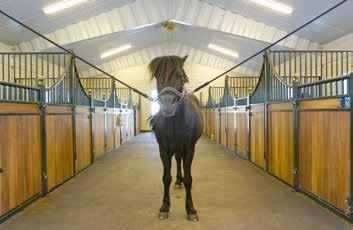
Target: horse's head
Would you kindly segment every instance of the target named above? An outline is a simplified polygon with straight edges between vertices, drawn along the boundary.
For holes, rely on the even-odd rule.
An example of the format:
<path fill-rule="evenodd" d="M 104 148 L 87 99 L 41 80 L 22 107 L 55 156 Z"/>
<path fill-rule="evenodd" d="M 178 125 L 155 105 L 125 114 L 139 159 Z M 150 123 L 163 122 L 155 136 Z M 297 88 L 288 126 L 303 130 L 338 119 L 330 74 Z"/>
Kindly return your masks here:
<path fill-rule="evenodd" d="M 183 68 L 187 56 L 183 57 L 173 56 L 164 56 L 153 59 L 149 65 L 149 69 L 153 78 L 156 78 L 157 84 L 157 90 L 159 94 L 159 101 L 161 105 L 161 110 L 163 114 L 172 114 L 175 110 L 177 104 L 180 98 L 177 92 L 182 92 L 184 84 L 188 82 L 188 78 Z"/>

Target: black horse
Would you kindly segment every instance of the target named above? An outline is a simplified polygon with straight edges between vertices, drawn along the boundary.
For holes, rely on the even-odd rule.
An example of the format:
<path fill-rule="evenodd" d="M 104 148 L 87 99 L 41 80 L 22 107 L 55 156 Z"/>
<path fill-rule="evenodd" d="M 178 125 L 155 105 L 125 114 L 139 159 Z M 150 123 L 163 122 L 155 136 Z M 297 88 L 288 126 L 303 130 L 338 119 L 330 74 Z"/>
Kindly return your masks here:
<path fill-rule="evenodd" d="M 171 162 L 174 153 L 177 161 L 177 178 L 176 185 L 183 183 L 186 191 L 186 209 L 188 220 L 194 221 L 198 221 L 198 216 L 193 204 L 191 191 L 192 183 L 191 167 L 194 155 L 195 146 L 203 131 L 203 120 L 198 99 L 193 95 L 184 94 L 184 84 L 188 82 L 188 77 L 183 68 L 187 56 L 183 58 L 176 56 L 166 56 L 155 58 L 149 65 L 149 69 L 153 78 L 156 78 L 157 84 L 157 90 L 159 94 L 160 111 L 150 120 L 151 126 L 156 136 L 157 141 L 159 145 L 160 156 L 163 164 L 163 176 L 164 190 L 163 203 L 160 209 L 159 218 L 164 219 L 168 217 L 170 206 L 170 201 L 169 190 L 172 179 L 171 172 Z M 181 160 L 183 163 L 184 177 L 182 177 L 181 170 Z"/>

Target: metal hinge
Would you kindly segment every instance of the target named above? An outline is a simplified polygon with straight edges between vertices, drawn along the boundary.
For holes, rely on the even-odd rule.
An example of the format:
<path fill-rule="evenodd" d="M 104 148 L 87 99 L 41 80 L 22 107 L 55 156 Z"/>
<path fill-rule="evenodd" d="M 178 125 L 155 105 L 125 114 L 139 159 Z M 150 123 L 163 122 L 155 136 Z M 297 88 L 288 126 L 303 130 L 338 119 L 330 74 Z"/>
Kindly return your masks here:
<path fill-rule="evenodd" d="M 347 197 L 346 200 L 347 205 L 348 207 L 348 211 L 344 214 L 348 215 L 352 215 L 353 213 L 353 202 L 351 198 Z"/>
<path fill-rule="evenodd" d="M 48 177 L 46 173 L 43 172 L 42 175 L 43 175 L 43 179 L 46 181 Z"/>

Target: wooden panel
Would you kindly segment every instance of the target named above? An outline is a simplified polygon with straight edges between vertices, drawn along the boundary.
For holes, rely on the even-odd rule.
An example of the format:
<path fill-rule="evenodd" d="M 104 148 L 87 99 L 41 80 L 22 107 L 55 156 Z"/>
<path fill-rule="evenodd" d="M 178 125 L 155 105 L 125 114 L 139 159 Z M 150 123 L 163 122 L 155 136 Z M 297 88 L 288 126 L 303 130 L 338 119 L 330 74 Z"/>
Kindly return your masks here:
<path fill-rule="evenodd" d="M 294 151 L 293 123 L 293 112 L 269 112 L 268 131 L 268 168 L 269 172 L 286 182 L 293 185 L 293 173 Z"/>
<path fill-rule="evenodd" d="M 72 108 L 69 106 L 56 106 L 50 105 L 46 108 L 46 112 L 49 113 L 70 113 L 72 112 Z"/>
<path fill-rule="evenodd" d="M 76 113 L 90 113 L 90 107 L 88 106 L 77 106 L 75 109 Z"/>
<path fill-rule="evenodd" d="M 133 110 L 131 110 L 129 116 L 129 126 L 130 134 L 130 138 L 131 140 L 134 136 L 134 114 Z"/>
<path fill-rule="evenodd" d="M 78 172 L 85 168 L 91 164 L 92 160 L 91 135 L 91 130 L 90 119 L 89 114 L 77 114 L 76 117 L 76 163 L 76 172 Z"/>
<path fill-rule="evenodd" d="M 322 112 L 299 112 L 299 166 L 300 186 L 305 190 L 315 194 L 333 205 L 345 211 L 349 211 L 345 200 L 349 196 L 350 178 L 349 174 L 350 150 L 350 112 Z"/>
<path fill-rule="evenodd" d="M 207 110 L 205 109 L 203 109 L 201 110 L 204 123 L 204 126 L 203 133 L 206 134 L 207 120 L 206 114 Z"/>
<path fill-rule="evenodd" d="M 109 113 L 111 114 L 107 114 L 106 119 L 106 127 L 107 131 L 106 142 L 106 150 L 107 152 L 111 151 L 115 149 L 115 133 L 114 135 L 115 129 L 115 124 L 114 113 Z"/>
<path fill-rule="evenodd" d="M 206 135 L 210 137 L 211 135 L 211 110 L 209 109 L 207 109 L 206 114 L 206 121 L 207 119 L 206 123 L 207 121 L 206 128 Z"/>
<path fill-rule="evenodd" d="M 229 112 L 227 116 L 227 147 L 232 150 L 234 151 L 235 149 L 235 113 L 231 112 Z"/>
<path fill-rule="evenodd" d="M 121 142 L 122 144 L 128 141 L 129 140 L 128 123 L 128 116 L 126 112 L 121 114 L 121 122 L 122 120 L 121 127 Z"/>
<path fill-rule="evenodd" d="M 339 99 L 335 99 L 337 98 L 333 99 L 315 100 L 309 100 L 301 101 L 300 104 L 300 109 L 322 109 L 326 108 L 331 109 L 336 109 L 340 107 L 340 103 Z"/>
<path fill-rule="evenodd" d="M 47 152 L 47 165 L 48 185 L 48 189 L 50 190 L 61 183 L 73 176 L 73 138 L 72 115 L 46 115 L 46 136 L 47 144 L 46 142 Z"/>
<path fill-rule="evenodd" d="M 228 114 L 227 114 L 226 110 L 221 110 L 220 115 L 220 142 L 223 146 L 227 147 L 227 132 L 226 128 L 227 124 L 227 118 Z"/>
<path fill-rule="evenodd" d="M 105 114 L 101 113 L 94 113 L 94 122 L 93 120 L 94 124 L 94 154 L 95 158 L 97 158 L 104 154 L 106 152 L 105 149 Z"/>
<path fill-rule="evenodd" d="M 254 112 L 263 112 L 264 110 L 264 104 L 257 104 L 249 106 L 251 107 L 251 111 Z"/>
<path fill-rule="evenodd" d="M 40 118 L 37 114 L 30 116 L 0 116 L 0 125 L 1 129 L 0 136 L 0 167 L 3 168 L 4 172 L 0 174 L 0 215 L 4 214 L 40 192 L 42 184 L 41 181 L 41 147 L 40 124 Z"/>
<path fill-rule="evenodd" d="M 135 133 L 135 135 L 138 135 L 139 134 L 141 129 L 140 126 L 140 121 L 141 117 L 140 116 L 141 114 L 139 110 L 135 110 L 135 130 L 136 128 Z"/>
<path fill-rule="evenodd" d="M 246 112 L 236 112 L 235 116 L 236 116 L 235 122 L 236 122 L 235 126 L 236 132 L 235 130 L 236 140 L 236 144 L 235 142 L 236 149 L 236 153 L 240 155 L 245 158 L 248 158 L 248 137 L 247 130 L 248 116 Z"/>
<path fill-rule="evenodd" d="M 269 104 L 268 107 L 268 111 L 284 110 L 292 110 L 293 107 L 291 102 L 286 102 L 284 103 L 279 103 Z"/>
<path fill-rule="evenodd" d="M 214 126 L 214 130 L 215 140 L 218 142 L 216 143 L 220 143 L 221 139 L 221 134 L 220 130 L 221 132 L 221 126 L 220 128 L 221 122 L 221 115 L 218 109 L 216 109 L 215 112 Z"/>
<path fill-rule="evenodd" d="M 258 166 L 263 168 L 265 163 L 264 158 L 264 113 L 262 112 L 253 112 L 251 116 L 250 117 L 250 160 Z"/>
<path fill-rule="evenodd" d="M 0 112 L 3 113 L 16 113 L 39 113 L 39 105 L 37 104 L 32 104 L 14 103 L 5 103 L 1 102 L 0 105 Z"/>
<path fill-rule="evenodd" d="M 120 146 L 121 142 L 121 129 L 120 122 L 118 125 L 118 120 L 120 120 L 120 117 L 118 113 L 117 112 L 114 116 L 114 123 L 115 121 L 114 125 L 115 133 L 114 131 L 115 137 L 115 147 L 118 148 Z"/>
<path fill-rule="evenodd" d="M 212 110 L 214 109 L 210 110 L 209 111 L 209 121 L 210 119 L 209 128 L 209 132 L 210 132 L 209 136 L 211 137 L 213 136 L 214 138 L 215 134 L 215 118 L 216 110 Z"/>
<path fill-rule="evenodd" d="M 103 108 L 95 108 L 95 113 L 98 114 L 104 114 L 105 113 L 105 109 Z"/>

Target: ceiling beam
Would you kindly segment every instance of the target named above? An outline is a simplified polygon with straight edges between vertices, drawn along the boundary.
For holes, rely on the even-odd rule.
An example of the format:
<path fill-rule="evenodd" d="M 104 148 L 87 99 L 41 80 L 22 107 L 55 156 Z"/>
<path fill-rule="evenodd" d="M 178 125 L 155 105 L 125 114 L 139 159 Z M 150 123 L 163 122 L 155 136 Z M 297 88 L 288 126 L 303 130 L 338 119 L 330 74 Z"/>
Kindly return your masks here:
<path fill-rule="evenodd" d="M 175 42 L 166 42 L 161 44 L 149 47 L 130 54 L 125 56 L 123 56 L 108 62 L 99 66 L 108 72 L 118 72 L 118 70 L 124 69 L 135 66 L 148 64 L 154 58 L 159 56 L 168 55 L 173 55 L 182 56 L 189 55 L 187 61 L 194 64 L 198 64 L 203 65 L 217 69 L 225 70 L 235 65 L 236 63 L 227 59 L 222 58 L 199 49 L 194 48 L 181 43 Z M 253 69 L 248 67 L 242 66 L 233 72 L 240 74 L 250 76 L 255 76 L 259 75 L 260 68 L 262 63 L 258 63 L 259 67 L 258 69 Z M 97 71 L 93 69 L 89 69 L 81 72 L 83 77 L 90 77 L 100 75 Z"/>
<path fill-rule="evenodd" d="M 246 38 L 257 40 L 262 42 L 271 43 L 286 35 L 288 32 L 245 17 L 241 15 L 198 0 L 179 0 L 175 1 L 155 0 L 137 0 L 130 4 L 106 12 L 74 24 L 56 30 L 45 35 L 62 45 L 68 44 L 110 34 L 116 32 L 132 29 L 141 26 L 153 23 L 159 23 L 168 19 L 173 19 L 193 25 L 199 26 L 232 34 Z M 320 45 L 307 39 L 295 35 L 292 36 L 279 44 L 287 48 L 298 49 L 318 49 Z M 43 50 L 53 47 L 52 45 L 40 38 L 36 38 L 29 41 L 20 43 L 16 46 L 16 50 L 20 51 Z M 168 7 L 168 2 L 173 5 Z"/>

